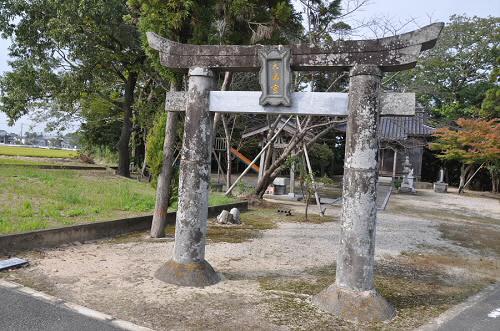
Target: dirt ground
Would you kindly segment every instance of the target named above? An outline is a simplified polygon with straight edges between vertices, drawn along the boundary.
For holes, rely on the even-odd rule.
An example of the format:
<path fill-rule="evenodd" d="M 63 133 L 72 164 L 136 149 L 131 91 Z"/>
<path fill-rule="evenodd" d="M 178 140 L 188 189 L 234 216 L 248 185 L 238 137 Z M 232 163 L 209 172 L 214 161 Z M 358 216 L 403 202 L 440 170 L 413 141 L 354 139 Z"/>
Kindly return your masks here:
<path fill-rule="evenodd" d="M 338 244 L 340 208 L 329 207 L 325 219 L 314 216 L 307 222 L 298 214 L 304 208 L 291 205 L 296 217 L 278 216 L 275 206 L 261 206 L 243 214 L 243 224 L 237 227 L 217 226 L 211 220 L 206 258 L 224 279 L 221 283 L 203 289 L 178 287 L 157 281 L 152 275 L 172 254 L 173 238 L 153 241 L 143 233 L 107 240 L 27 253 L 20 256 L 31 260 L 31 266 L 1 276 L 70 301 L 158 330 L 328 330 L 379 329 L 402 330 L 418 327 L 491 283 L 500 280 L 500 199 L 472 195 L 438 194 L 428 190 L 419 190 L 417 195 L 393 195 L 386 210 L 378 215 L 376 254 L 376 288 L 397 308 L 398 316 L 388 323 L 366 324 L 353 324 L 336 318 L 319 310 L 311 304 L 311 297 L 335 281 L 335 260 Z"/>

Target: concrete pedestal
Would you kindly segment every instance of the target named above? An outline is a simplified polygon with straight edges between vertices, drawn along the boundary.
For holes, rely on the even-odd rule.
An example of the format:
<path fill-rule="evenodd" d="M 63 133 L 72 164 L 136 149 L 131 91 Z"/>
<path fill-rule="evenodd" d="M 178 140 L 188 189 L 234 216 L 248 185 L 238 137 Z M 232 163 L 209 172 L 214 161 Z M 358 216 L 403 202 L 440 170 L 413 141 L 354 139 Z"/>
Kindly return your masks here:
<path fill-rule="evenodd" d="M 314 297 L 312 302 L 327 311 L 341 318 L 355 322 L 372 322 L 381 321 L 393 318 L 396 314 L 394 308 L 379 294 L 375 290 L 363 291 L 354 291 L 347 289 L 339 288 L 334 284 L 329 287 Z"/>
<path fill-rule="evenodd" d="M 438 193 L 447 193 L 448 184 L 443 182 L 437 182 L 435 183 L 434 184 L 434 191 Z"/>

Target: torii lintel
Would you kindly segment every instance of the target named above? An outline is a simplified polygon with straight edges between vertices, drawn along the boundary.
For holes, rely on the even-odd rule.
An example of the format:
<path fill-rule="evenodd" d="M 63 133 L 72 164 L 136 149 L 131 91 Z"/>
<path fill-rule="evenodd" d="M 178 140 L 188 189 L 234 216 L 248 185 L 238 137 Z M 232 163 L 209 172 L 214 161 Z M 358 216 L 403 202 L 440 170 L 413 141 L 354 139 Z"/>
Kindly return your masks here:
<path fill-rule="evenodd" d="M 325 46 L 316 46 L 308 44 L 296 44 L 287 46 L 291 51 L 291 68 L 296 71 L 345 70 L 356 64 L 376 65 L 386 72 L 392 72 L 406 70 L 415 66 L 419 54 L 423 51 L 433 48 L 445 23 L 435 23 L 414 31 L 390 37 L 370 40 L 359 40 L 337 41 Z M 226 71 L 258 71 L 261 65 L 258 56 L 259 50 L 280 47 L 284 46 L 254 45 L 195 45 L 178 43 L 159 36 L 149 31 L 147 35 L 149 45 L 160 52 L 161 63 L 166 67 L 180 71 L 187 71 L 188 68 L 196 66 Z"/>

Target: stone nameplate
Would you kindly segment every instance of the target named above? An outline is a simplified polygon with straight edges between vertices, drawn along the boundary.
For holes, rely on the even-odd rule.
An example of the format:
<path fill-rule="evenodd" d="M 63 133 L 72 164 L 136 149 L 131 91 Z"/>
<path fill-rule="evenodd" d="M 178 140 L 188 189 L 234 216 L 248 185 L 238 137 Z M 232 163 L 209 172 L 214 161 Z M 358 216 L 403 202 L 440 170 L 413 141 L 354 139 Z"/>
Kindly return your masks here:
<path fill-rule="evenodd" d="M 291 82 L 290 51 L 291 50 L 279 47 L 268 50 L 260 50 L 258 54 L 261 62 L 260 77 L 260 82 L 262 90 L 262 93 L 259 99 L 259 104 L 263 106 L 264 105 L 279 106 L 277 105 L 290 106 L 292 101 L 291 96 L 290 84 Z"/>

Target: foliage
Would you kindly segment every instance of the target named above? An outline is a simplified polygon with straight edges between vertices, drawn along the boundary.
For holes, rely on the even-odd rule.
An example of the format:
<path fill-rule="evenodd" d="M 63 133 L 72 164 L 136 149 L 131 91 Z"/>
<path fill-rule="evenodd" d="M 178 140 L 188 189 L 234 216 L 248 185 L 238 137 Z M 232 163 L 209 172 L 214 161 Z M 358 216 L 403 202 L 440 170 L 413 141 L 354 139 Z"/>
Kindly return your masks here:
<path fill-rule="evenodd" d="M 481 109 L 479 110 L 479 114 L 482 118 L 489 119 L 496 118 L 500 118 L 500 86 L 499 88 L 500 80 L 500 67 L 499 69 L 500 61 L 500 55 L 496 60 L 496 64 L 494 69 L 491 74 L 490 78 L 490 82 L 494 84 L 493 87 L 486 91 L 486 94 L 481 105 Z"/>
<path fill-rule="evenodd" d="M 116 151 L 116 145 L 120 135 L 120 129 L 122 125 L 122 115 L 120 109 L 118 109 L 109 101 L 96 95 L 92 95 L 81 98 L 81 115 L 85 120 L 81 125 L 79 133 L 83 149 L 92 152 L 95 150 L 105 150 Z"/>
<path fill-rule="evenodd" d="M 118 156 L 116 151 L 106 146 L 91 146 L 90 148 L 85 150 L 84 153 L 88 154 L 98 164 L 102 164 L 112 166 L 116 166 L 118 162 Z"/>
<path fill-rule="evenodd" d="M 165 130 L 167 119 L 167 112 L 162 112 L 157 114 L 156 118 L 155 123 L 147 138 L 147 151 L 146 162 L 149 168 L 152 178 L 152 183 L 155 188 L 156 186 L 157 180 L 162 168 L 164 156 L 163 150 L 165 135 Z"/>
<path fill-rule="evenodd" d="M 394 179 L 394 180 L 393 184 L 396 190 L 400 190 L 398 189 L 400 188 L 403 181 L 401 178 L 398 178 Z"/>
<path fill-rule="evenodd" d="M 45 119 L 52 118 L 54 126 L 62 130 L 69 119 L 85 119 L 85 115 L 92 114 L 93 123 L 87 126 L 87 143 L 94 144 L 91 138 L 99 129 L 94 125 L 101 123 L 107 127 L 102 131 L 117 130 L 117 122 L 103 121 L 96 121 L 95 110 L 103 107 L 95 103 L 108 103 L 105 108 L 114 107 L 122 117 L 120 124 L 118 144 L 105 146 L 119 149 L 119 174 L 129 176 L 130 151 L 129 144 L 132 127 L 132 110 L 139 74 L 147 72 L 146 57 L 142 49 L 137 28 L 123 19 L 129 11 L 125 0 L 47 0 L 27 1 L 5 0 L 0 7 L 0 28 L 3 35 L 13 39 L 10 51 L 12 70 L 4 74 L 0 80 L 0 110 L 6 113 L 12 122 L 27 113 L 37 114 Z"/>
<path fill-rule="evenodd" d="M 12 71 L 5 74 L 1 81 L 2 93 L 0 110 L 6 112 L 11 120 L 15 120 L 25 113 L 37 108 L 43 108 L 57 112 L 66 112 L 72 114 L 79 110 L 79 100 L 87 93 L 100 93 L 102 88 L 101 83 L 105 82 L 105 87 L 110 90 L 104 93 L 103 97 L 112 99 L 108 93 L 113 89 L 118 97 L 121 91 L 120 86 L 113 86 L 128 75 L 128 71 L 139 65 L 144 55 L 138 42 L 138 34 L 134 26 L 126 23 L 122 18 L 128 11 L 124 0 L 99 0 L 95 1 L 61 0 L 20 1 L 5 0 L 0 8 L 0 12 L 2 32 L 4 36 L 15 37 L 10 54 L 13 58 Z"/>
<path fill-rule="evenodd" d="M 319 177 L 316 179 L 318 183 L 321 183 L 325 185 L 333 185 L 335 183 L 333 179 L 325 175 L 320 177 Z"/>
<path fill-rule="evenodd" d="M 455 160 L 468 165 L 468 168 L 462 167 L 461 181 L 459 189 L 459 194 L 464 186 L 465 176 L 470 173 L 471 169 L 470 165 L 476 164 L 485 164 L 490 173 L 492 184 L 492 188 L 494 192 L 498 191 L 498 177 L 500 173 L 500 120 L 496 119 L 488 120 L 460 119 L 456 122 L 459 126 L 459 130 L 454 130 L 447 128 L 438 129 L 434 134 L 437 138 L 435 142 L 430 144 L 430 148 L 434 150 L 440 150 L 441 154 L 437 157 L 444 160 Z"/>
<path fill-rule="evenodd" d="M 500 123 L 499 119 L 495 119 L 488 121 L 484 120 L 464 119 L 462 118 L 456 121 L 460 128 L 456 130 L 445 128 L 438 129 L 434 134 L 436 141 L 430 144 L 430 148 L 434 150 L 440 150 L 442 153 L 438 157 L 444 160 L 459 160 L 468 163 L 476 163 L 491 162 L 500 159 Z"/>
<path fill-rule="evenodd" d="M 324 176 L 325 174 L 325 168 L 333 161 L 334 153 L 330 147 L 325 143 L 321 144 L 315 143 L 310 150 L 311 162 L 320 166 L 321 171 L 321 175 Z"/>
<path fill-rule="evenodd" d="M 253 193 L 255 190 L 253 186 L 246 183 L 242 180 L 240 180 L 237 184 L 235 190 L 236 197 L 237 196 L 245 197 Z"/>
<path fill-rule="evenodd" d="M 483 18 L 460 16 L 455 15 L 450 18 L 450 23 L 444 28 L 436 46 L 422 55 L 415 69 L 397 74 L 387 87 L 393 89 L 417 92 L 418 100 L 428 111 L 432 109 L 435 118 L 447 122 L 455 120 L 461 117 L 468 118 L 476 118 L 480 116 L 479 110 L 487 90 L 495 86 L 490 80 L 489 76 L 495 66 L 500 38 L 500 18 L 494 17 Z"/>

